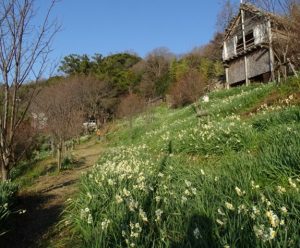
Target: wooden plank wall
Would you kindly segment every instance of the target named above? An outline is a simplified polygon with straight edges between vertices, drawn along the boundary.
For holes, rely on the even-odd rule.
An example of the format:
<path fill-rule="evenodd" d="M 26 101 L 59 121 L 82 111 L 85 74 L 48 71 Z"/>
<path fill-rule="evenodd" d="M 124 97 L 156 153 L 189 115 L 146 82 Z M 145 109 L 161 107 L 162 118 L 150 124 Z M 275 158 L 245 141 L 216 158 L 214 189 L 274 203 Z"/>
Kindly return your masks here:
<path fill-rule="evenodd" d="M 230 62 L 228 70 L 229 82 L 230 84 L 245 80 L 245 72 L 244 61 L 244 57 L 241 57 L 237 59 L 231 62 Z"/>
<path fill-rule="evenodd" d="M 270 59 L 269 50 L 267 49 L 261 49 L 254 52 L 247 56 L 248 60 L 248 70 L 249 78 L 255 77 L 264 73 L 269 72 L 270 72 Z"/>
<path fill-rule="evenodd" d="M 247 55 L 248 63 L 248 72 L 249 78 L 252 78 L 265 73 L 270 72 L 270 61 L 269 50 L 267 49 L 261 49 Z M 245 76 L 244 57 L 241 57 L 229 63 L 229 69 L 228 67 L 229 73 L 229 83 L 231 84 L 246 80 L 245 79 Z"/>

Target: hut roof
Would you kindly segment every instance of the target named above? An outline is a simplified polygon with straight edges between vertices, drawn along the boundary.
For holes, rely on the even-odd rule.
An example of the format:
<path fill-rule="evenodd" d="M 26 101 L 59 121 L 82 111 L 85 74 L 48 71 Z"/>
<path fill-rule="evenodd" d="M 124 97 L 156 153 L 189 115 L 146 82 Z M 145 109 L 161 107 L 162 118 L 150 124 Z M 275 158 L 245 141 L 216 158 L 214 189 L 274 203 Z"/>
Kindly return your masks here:
<path fill-rule="evenodd" d="M 240 10 L 237 16 L 234 17 L 229 24 L 226 30 L 225 31 L 224 40 L 225 40 L 230 36 L 231 32 L 238 24 L 241 17 L 241 10 L 243 10 L 251 13 L 257 16 L 261 16 L 269 19 L 273 22 L 277 23 L 282 24 L 286 23 L 286 21 L 283 17 L 264 10 L 257 7 L 253 5 L 248 3 L 245 3 L 240 5 Z"/>

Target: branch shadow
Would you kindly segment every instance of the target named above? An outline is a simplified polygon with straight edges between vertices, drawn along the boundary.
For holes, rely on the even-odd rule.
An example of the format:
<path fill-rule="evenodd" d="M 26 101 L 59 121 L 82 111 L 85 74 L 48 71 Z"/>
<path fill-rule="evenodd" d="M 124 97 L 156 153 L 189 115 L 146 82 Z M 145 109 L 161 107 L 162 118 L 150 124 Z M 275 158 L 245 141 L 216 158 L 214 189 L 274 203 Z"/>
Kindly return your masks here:
<path fill-rule="evenodd" d="M 74 180 L 69 180 L 62 183 L 61 184 L 53 185 L 52 186 L 41 191 L 41 193 L 46 193 L 60 188 L 75 184 L 75 183 L 79 181 L 76 179 L 72 179 Z"/>
<path fill-rule="evenodd" d="M 7 226 L 8 232 L 2 236 L 0 236 L 0 248 L 19 248 L 38 247 L 37 243 L 47 232 L 51 226 L 58 222 L 61 213 L 63 209 L 63 205 L 54 205 L 45 207 L 44 205 L 51 199 L 56 196 L 50 194 L 46 195 L 41 195 L 36 194 L 32 195 L 28 195 L 20 196 L 17 199 L 16 209 L 26 209 L 26 213 L 23 214 L 13 213 L 7 221 Z"/>

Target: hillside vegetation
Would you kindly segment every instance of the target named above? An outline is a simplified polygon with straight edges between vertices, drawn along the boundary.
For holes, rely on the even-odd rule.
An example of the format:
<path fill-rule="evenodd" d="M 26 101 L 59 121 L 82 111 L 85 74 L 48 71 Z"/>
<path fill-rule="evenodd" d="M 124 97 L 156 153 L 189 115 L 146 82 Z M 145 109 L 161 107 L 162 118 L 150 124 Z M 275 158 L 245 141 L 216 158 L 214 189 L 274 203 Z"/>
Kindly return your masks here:
<path fill-rule="evenodd" d="M 109 148 L 90 172 L 83 176 L 80 186 L 80 192 L 75 199 L 69 199 L 62 224 L 62 228 L 68 228 L 73 234 L 68 242 L 74 243 L 73 247 L 253 247 L 299 247 L 300 197 L 299 193 L 300 183 L 300 104 L 299 80 L 291 79 L 286 84 L 278 86 L 274 84 L 249 86 L 213 92 L 209 94 L 209 103 L 199 99 L 200 107 L 210 115 L 197 119 L 193 106 L 189 106 L 176 110 L 171 110 L 162 105 L 135 118 L 131 126 L 126 120 L 118 122 L 108 136 Z"/>

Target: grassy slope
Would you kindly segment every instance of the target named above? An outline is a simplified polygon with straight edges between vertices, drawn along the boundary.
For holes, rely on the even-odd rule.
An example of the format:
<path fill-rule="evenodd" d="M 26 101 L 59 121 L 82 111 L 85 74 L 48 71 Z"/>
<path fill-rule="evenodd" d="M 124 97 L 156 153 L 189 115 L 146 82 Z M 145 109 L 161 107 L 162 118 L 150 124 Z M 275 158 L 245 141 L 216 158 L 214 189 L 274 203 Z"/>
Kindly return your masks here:
<path fill-rule="evenodd" d="M 228 245 L 232 247 L 298 247 L 300 243 L 299 235 L 300 207 L 299 189 L 300 185 L 300 106 L 299 82 L 292 79 L 288 84 L 279 87 L 273 84 L 259 86 L 255 85 L 211 93 L 209 103 L 200 103 L 203 109 L 208 110 L 211 116 L 197 120 L 191 106 L 176 110 L 159 107 L 136 118 L 132 130 L 125 121 L 118 123 L 114 131 L 109 134 L 110 148 L 90 173 L 83 177 L 79 196 L 68 203 L 64 223 L 73 231 L 76 242 L 81 247 L 223 247 Z"/>

